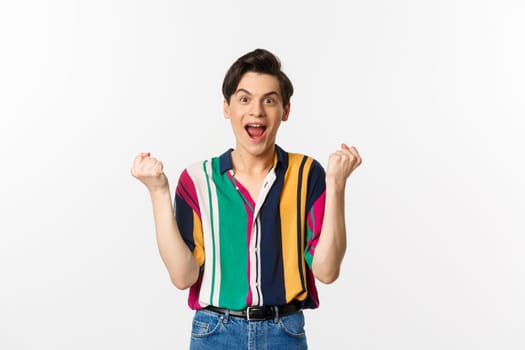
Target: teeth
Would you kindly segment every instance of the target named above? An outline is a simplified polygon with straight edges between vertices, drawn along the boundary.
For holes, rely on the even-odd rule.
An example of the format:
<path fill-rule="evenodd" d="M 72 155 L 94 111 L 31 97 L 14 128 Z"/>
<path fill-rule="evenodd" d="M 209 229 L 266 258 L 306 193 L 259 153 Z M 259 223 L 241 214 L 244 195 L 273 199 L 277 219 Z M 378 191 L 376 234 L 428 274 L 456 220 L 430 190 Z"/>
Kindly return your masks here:
<path fill-rule="evenodd" d="M 250 127 L 254 127 L 258 128 L 263 127 L 263 125 L 257 124 L 249 124 L 246 126 Z"/>

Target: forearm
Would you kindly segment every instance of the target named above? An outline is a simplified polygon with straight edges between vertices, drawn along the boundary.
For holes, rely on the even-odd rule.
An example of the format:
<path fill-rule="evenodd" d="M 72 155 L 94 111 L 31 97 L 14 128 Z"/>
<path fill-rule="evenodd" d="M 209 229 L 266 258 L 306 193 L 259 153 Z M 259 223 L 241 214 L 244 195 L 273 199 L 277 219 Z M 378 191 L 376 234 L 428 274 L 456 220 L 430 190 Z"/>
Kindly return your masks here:
<path fill-rule="evenodd" d="M 156 232 L 156 238 L 159 251 L 162 259 L 169 273 L 171 280 L 178 289 L 185 289 L 191 286 L 197 281 L 199 273 L 199 266 L 192 253 L 184 241 L 178 228 L 173 211 L 173 207 L 169 187 L 164 190 L 150 192 L 152 202 Z"/>
<path fill-rule="evenodd" d="M 341 264 L 346 251 L 347 244 L 344 205 L 344 184 L 338 186 L 331 183 L 327 183 L 326 191 L 325 208 L 323 224 L 318 244 L 315 250 L 312 266 L 313 273 L 317 279 L 324 283 L 332 283 L 338 278 Z"/>

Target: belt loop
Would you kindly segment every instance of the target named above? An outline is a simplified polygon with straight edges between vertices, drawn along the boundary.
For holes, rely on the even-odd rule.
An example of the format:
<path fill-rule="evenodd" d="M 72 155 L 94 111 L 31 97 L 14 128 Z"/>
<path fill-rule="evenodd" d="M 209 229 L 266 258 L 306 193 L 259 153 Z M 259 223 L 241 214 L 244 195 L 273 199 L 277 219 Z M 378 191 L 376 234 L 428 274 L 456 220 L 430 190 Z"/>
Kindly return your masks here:
<path fill-rule="evenodd" d="M 230 310 L 228 309 L 226 309 L 222 318 L 222 322 L 225 324 L 229 322 L 230 314 Z"/>
<path fill-rule="evenodd" d="M 274 323 L 278 323 L 279 321 L 279 310 L 278 306 L 273 306 L 274 322 Z"/>

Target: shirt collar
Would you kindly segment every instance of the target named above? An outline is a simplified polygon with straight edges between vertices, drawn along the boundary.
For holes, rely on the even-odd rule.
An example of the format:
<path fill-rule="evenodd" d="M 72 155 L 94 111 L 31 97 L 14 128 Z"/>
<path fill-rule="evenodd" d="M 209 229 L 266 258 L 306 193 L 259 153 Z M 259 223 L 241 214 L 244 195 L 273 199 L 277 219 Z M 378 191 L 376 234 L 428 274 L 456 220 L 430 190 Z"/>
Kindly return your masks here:
<path fill-rule="evenodd" d="M 233 169 L 233 166 L 231 154 L 234 149 L 231 148 L 219 156 L 220 166 L 220 170 L 221 174 L 229 170 Z M 285 151 L 277 145 L 275 145 L 275 149 L 276 157 L 274 164 L 274 168 L 278 168 L 279 164 L 283 164 L 286 158 L 286 151 Z"/>

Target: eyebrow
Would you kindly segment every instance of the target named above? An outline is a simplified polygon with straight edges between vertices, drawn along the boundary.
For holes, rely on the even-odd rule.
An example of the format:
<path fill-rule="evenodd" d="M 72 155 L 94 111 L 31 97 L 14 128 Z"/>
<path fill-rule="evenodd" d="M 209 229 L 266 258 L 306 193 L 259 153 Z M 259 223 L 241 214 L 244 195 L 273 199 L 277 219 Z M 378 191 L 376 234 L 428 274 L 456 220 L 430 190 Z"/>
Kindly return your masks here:
<path fill-rule="evenodd" d="M 239 88 L 236 92 L 235 90 L 235 94 L 238 94 L 240 92 L 244 92 L 248 94 L 248 95 L 252 95 L 249 91 L 243 88 Z M 275 91 L 271 91 L 269 92 L 264 94 L 263 96 L 265 97 L 271 95 L 278 95 L 276 96 L 280 97 L 279 93 Z"/>

